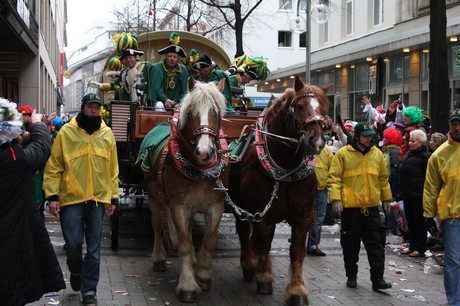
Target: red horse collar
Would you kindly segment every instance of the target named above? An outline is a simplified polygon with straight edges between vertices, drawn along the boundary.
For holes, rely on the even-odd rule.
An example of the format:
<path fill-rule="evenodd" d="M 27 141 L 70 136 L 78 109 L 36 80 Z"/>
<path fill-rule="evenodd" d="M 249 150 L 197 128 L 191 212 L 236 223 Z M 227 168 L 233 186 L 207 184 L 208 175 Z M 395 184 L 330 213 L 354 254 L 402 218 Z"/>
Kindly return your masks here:
<path fill-rule="evenodd" d="M 258 117 L 256 126 L 254 143 L 259 163 L 264 173 L 276 181 L 291 182 L 300 180 L 304 179 L 309 176 L 312 172 L 314 168 L 313 166 L 308 164 L 308 159 L 304 158 L 300 164 L 294 169 L 285 169 L 278 166 L 272 159 L 266 147 L 266 137 L 264 133 L 265 117 L 265 111 Z"/>

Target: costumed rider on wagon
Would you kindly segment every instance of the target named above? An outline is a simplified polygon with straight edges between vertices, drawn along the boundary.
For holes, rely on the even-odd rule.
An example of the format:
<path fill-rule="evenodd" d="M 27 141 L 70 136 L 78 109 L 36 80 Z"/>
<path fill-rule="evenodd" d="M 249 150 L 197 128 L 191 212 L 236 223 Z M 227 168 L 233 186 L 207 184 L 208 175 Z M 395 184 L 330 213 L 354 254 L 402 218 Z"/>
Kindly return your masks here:
<path fill-rule="evenodd" d="M 185 65 L 180 62 L 180 57 L 187 58 L 187 52 L 179 45 L 180 39 L 178 32 L 173 32 L 170 36 L 170 40 L 171 44 L 157 51 L 159 54 L 164 55 L 162 61 L 153 64 L 149 64 L 147 68 L 146 75 L 149 90 L 148 93 L 149 99 L 148 106 L 153 106 L 154 104 L 157 111 L 165 108 L 172 108 L 177 104 L 179 104 L 182 98 L 187 92 L 187 82 L 189 75 L 189 73 Z"/>
<path fill-rule="evenodd" d="M 214 82 L 217 84 L 221 79 L 225 79 L 225 84 L 224 88 L 222 92 L 226 99 L 226 114 L 231 115 L 238 115 L 232 105 L 232 96 L 230 82 L 229 77 L 227 73 L 221 70 L 216 68 L 214 62 L 206 55 L 200 55 L 198 60 L 191 65 L 200 73 L 196 76 L 196 80 L 207 83 Z"/>
<path fill-rule="evenodd" d="M 244 91 L 245 85 L 249 83 L 254 80 L 259 81 L 263 81 L 266 79 L 270 72 L 267 65 L 267 59 L 261 56 L 254 57 L 245 55 L 243 55 L 237 58 L 236 58 L 227 71 L 230 75 L 230 85 L 233 87 L 239 87 L 243 89 L 242 99 L 237 95 L 233 95 L 233 107 L 241 106 L 239 105 L 242 104 L 243 108 L 252 107 L 255 106 L 250 99 L 245 97 Z"/>
<path fill-rule="evenodd" d="M 107 91 L 116 90 L 120 100 L 131 101 L 138 101 L 138 93 L 135 85 L 142 84 L 143 78 L 144 62 L 140 62 L 140 58 L 145 52 L 138 50 L 138 41 L 137 36 L 127 33 L 122 33 L 115 36 L 114 39 L 119 55 L 111 58 L 109 62 L 109 68 L 110 70 L 106 75 L 113 77 L 117 77 L 115 81 L 110 83 L 90 82 L 91 87 L 97 88 L 103 91 Z M 125 67 L 121 69 L 121 64 Z M 121 71 L 117 73 L 120 69 Z"/>

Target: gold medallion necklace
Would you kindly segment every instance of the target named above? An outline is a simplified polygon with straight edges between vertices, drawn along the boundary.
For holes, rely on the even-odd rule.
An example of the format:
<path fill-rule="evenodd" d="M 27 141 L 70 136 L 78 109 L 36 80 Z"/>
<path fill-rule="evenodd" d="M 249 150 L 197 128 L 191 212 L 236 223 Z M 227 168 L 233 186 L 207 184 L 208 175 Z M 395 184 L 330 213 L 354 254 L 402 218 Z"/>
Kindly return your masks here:
<path fill-rule="evenodd" d="M 169 80 L 167 84 L 168 88 L 173 89 L 174 89 L 176 84 L 175 85 L 174 78 L 176 74 L 176 72 L 175 70 L 172 74 L 169 70 L 167 73 L 167 75 L 169 78 Z"/>

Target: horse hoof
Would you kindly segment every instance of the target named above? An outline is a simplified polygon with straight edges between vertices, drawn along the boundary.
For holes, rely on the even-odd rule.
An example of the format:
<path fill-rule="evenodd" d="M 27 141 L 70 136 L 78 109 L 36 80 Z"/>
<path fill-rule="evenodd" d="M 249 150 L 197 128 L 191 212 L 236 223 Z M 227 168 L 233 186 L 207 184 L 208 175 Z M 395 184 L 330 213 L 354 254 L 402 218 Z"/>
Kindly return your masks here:
<path fill-rule="evenodd" d="M 260 294 L 265 295 L 272 294 L 273 292 L 272 282 L 257 282 L 257 293 Z"/>
<path fill-rule="evenodd" d="M 197 281 L 197 282 L 199 285 L 201 290 L 204 291 L 209 291 L 211 288 L 211 279 L 202 279 L 198 278 Z"/>
<path fill-rule="evenodd" d="M 286 305 L 291 306 L 308 306 L 308 298 L 307 296 L 293 295 L 286 301 Z"/>
<path fill-rule="evenodd" d="M 154 262 L 153 265 L 153 271 L 158 272 L 165 272 L 166 270 L 166 261 L 162 261 L 158 262 Z"/>
<path fill-rule="evenodd" d="M 196 301 L 197 294 L 196 291 L 190 291 L 180 290 L 178 296 L 179 301 L 185 303 L 192 303 Z"/>
<path fill-rule="evenodd" d="M 254 279 L 256 274 L 256 270 L 255 268 L 249 269 L 243 268 L 243 274 L 244 280 L 249 281 L 255 280 Z"/>

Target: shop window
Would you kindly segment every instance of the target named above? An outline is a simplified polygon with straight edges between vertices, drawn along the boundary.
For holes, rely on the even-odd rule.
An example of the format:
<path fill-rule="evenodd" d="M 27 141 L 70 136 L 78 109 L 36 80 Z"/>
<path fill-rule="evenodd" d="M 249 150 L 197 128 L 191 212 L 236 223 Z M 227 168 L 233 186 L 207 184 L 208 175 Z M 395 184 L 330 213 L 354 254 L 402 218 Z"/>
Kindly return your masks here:
<path fill-rule="evenodd" d="M 355 84 L 355 88 L 353 89 L 357 90 L 368 91 L 369 83 L 369 67 L 367 63 L 366 64 L 356 65 L 355 71 L 356 75 Z"/>
<path fill-rule="evenodd" d="M 428 67 L 429 61 L 429 53 L 422 53 L 421 62 L 421 82 L 424 83 L 429 81 L 429 71 Z"/>
<path fill-rule="evenodd" d="M 389 60 L 388 79 L 388 84 L 391 85 L 402 84 L 403 72 L 402 57 L 393 57 Z"/>
<path fill-rule="evenodd" d="M 456 79 L 460 77 L 460 45 L 454 45 L 450 47 L 450 50 L 449 59 L 448 63 L 451 74 L 451 77 Z"/>

